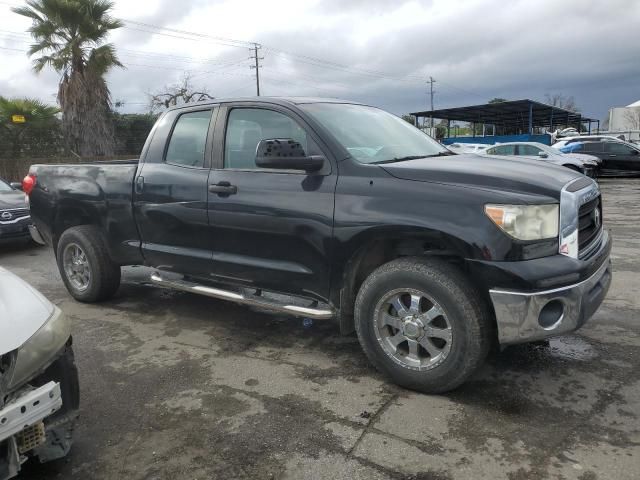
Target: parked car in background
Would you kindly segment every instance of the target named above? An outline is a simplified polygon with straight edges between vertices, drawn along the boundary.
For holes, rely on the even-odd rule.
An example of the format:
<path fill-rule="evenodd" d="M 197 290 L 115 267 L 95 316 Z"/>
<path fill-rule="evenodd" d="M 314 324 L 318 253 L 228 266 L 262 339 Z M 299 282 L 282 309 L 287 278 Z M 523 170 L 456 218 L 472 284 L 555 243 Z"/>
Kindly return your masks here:
<path fill-rule="evenodd" d="M 450 149 L 456 153 L 478 153 L 484 150 L 490 146 L 486 144 L 468 143 L 454 143 L 445 146 Z"/>
<path fill-rule="evenodd" d="M 602 135 L 584 135 L 580 136 L 576 136 L 568 137 L 561 138 L 552 145 L 553 148 L 558 149 L 562 148 L 573 143 L 579 142 L 590 141 L 624 141 L 624 136 Z"/>
<path fill-rule="evenodd" d="M 11 242 L 28 242 L 31 238 L 29 231 L 31 220 L 29 209 L 24 193 L 16 188 L 19 184 L 12 185 L 1 179 L 0 180 L 0 244 Z"/>
<path fill-rule="evenodd" d="M 571 143 L 560 148 L 560 152 L 567 152 L 573 154 L 586 154 L 597 157 L 601 160 L 602 164 L 600 170 L 600 175 L 615 176 L 635 176 L 640 175 L 640 146 L 631 143 L 620 141 L 583 141 Z"/>
<path fill-rule="evenodd" d="M 546 145 L 535 142 L 510 142 L 496 145 L 489 148 L 481 152 L 483 155 L 495 157 L 514 156 L 535 160 L 543 161 L 548 163 L 565 167 L 584 174 L 590 177 L 595 177 L 598 173 L 600 161 L 595 157 L 587 155 L 573 154 L 566 154 Z"/>
<path fill-rule="evenodd" d="M 45 462 L 64 457 L 70 450 L 74 425 L 79 405 L 78 373 L 74 362 L 69 319 L 40 293 L 16 276 L 0 266 L 0 480 L 6 480 L 17 475 L 23 463 L 33 457 Z"/>

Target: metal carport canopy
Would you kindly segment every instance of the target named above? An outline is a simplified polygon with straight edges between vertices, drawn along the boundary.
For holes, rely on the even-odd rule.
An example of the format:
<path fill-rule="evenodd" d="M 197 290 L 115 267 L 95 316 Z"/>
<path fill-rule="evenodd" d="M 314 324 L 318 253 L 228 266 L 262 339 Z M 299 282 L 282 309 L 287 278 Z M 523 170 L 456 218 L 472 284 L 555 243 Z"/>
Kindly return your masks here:
<path fill-rule="evenodd" d="M 525 125 L 529 124 L 529 116 L 531 115 L 532 127 L 547 127 L 551 129 L 553 125 L 564 124 L 562 125 L 579 124 L 585 122 L 597 122 L 598 120 L 585 117 L 579 113 L 531 100 L 521 100 L 509 101 L 462 107 L 416 112 L 410 114 L 416 117 L 423 117 L 465 122 L 501 125 L 516 124 Z"/>

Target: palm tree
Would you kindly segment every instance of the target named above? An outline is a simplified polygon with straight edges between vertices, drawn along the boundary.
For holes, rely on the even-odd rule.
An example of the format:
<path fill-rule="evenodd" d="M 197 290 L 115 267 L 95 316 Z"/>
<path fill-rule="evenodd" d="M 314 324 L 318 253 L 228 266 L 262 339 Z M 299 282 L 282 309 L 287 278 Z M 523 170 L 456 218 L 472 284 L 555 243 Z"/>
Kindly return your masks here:
<path fill-rule="evenodd" d="M 0 139 L 5 139 L 4 143 L 10 147 L 8 152 L 4 152 L 15 158 L 20 157 L 21 141 L 25 134 L 30 131 L 36 129 L 49 128 L 55 128 L 56 119 L 56 115 L 59 111 L 58 108 L 48 105 L 36 99 L 22 98 L 15 98 L 11 99 L 0 96 Z M 16 116 L 22 118 L 25 122 L 16 122 Z"/>
<path fill-rule="evenodd" d="M 112 67 L 122 67 L 111 44 L 103 43 L 110 31 L 122 26 L 121 22 L 108 16 L 113 4 L 105 0 L 27 0 L 27 6 L 14 8 L 14 12 L 32 19 L 32 25 L 29 31 L 35 40 L 29 51 L 29 56 L 40 54 L 34 61 L 33 68 L 38 73 L 46 66 L 50 66 L 61 75 L 57 98 L 62 110 L 63 133 L 70 149 L 82 156 L 107 155 L 113 152 L 113 126 L 111 120 L 111 98 L 104 76 Z"/>

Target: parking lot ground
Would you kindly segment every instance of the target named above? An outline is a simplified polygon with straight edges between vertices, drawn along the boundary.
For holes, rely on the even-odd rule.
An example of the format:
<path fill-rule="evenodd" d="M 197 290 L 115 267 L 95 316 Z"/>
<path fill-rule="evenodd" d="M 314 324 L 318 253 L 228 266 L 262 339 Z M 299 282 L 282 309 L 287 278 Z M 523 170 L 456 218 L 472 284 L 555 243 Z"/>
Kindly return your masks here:
<path fill-rule="evenodd" d="M 366 361 L 355 336 L 341 337 L 332 323 L 317 322 L 305 329 L 301 320 L 275 316 L 209 298 L 162 290 L 147 284 L 148 270 L 141 267 L 125 269 L 122 286 L 114 300 L 89 306 L 72 301 L 61 283 L 50 248 L 5 248 L 0 254 L 0 263 L 37 287 L 73 319 L 74 343 L 81 384 L 81 415 L 70 458 L 48 465 L 27 465 L 20 478 L 109 479 L 207 479 L 211 478 L 364 479 L 404 478 L 427 479 L 637 479 L 640 475 L 640 193 L 639 180 L 602 180 L 605 220 L 614 237 L 614 279 L 608 298 L 592 320 L 578 333 L 551 340 L 549 345 L 512 347 L 492 356 L 480 373 L 461 389 L 444 396 L 428 396 L 398 388 L 379 375 Z"/>

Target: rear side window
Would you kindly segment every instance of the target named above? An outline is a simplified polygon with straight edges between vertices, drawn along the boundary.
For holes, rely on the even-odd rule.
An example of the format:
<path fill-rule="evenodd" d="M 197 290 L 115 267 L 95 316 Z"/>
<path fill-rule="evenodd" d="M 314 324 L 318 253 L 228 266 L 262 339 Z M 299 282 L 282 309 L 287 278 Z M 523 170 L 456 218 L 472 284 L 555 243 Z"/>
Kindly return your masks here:
<path fill-rule="evenodd" d="M 579 152 L 588 153 L 602 153 L 606 142 L 590 142 L 582 144 L 582 148 Z"/>
<path fill-rule="evenodd" d="M 542 151 L 539 148 L 531 145 L 518 145 L 518 155 L 525 156 L 536 156 Z"/>
<path fill-rule="evenodd" d="M 192 112 L 181 114 L 175 125 L 170 139 L 165 158 L 166 163 L 184 166 L 195 167 L 204 167 L 204 155 L 207 137 L 211 116 L 211 110 L 203 111 Z"/>
<path fill-rule="evenodd" d="M 487 150 L 488 155 L 489 154 L 496 155 L 515 155 L 515 146 L 513 145 L 500 145 L 502 146 L 497 146 Z"/>

